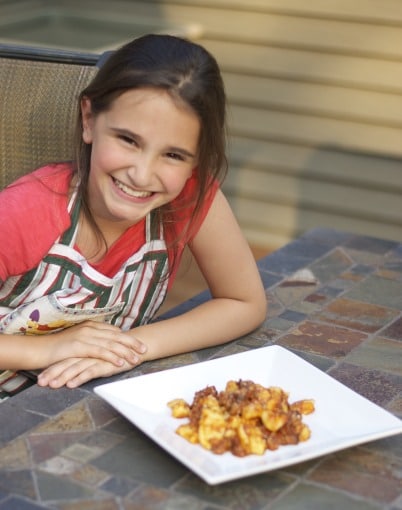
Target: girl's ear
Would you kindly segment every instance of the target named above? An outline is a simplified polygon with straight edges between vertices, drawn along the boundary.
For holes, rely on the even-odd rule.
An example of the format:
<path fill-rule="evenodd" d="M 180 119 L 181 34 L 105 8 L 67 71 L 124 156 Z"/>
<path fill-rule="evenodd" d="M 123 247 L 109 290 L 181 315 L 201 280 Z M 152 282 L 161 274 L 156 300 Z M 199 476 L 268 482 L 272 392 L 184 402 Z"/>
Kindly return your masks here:
<path fill-rule="evenodd" d="M 83 141 L 87 144 L 92 144 L 92 136 L 93 118 L 90 99 L 85 96 L 81 100 L 80 109 L 81 107 L 82 125 L 83 130 L 82 135 Z"/>

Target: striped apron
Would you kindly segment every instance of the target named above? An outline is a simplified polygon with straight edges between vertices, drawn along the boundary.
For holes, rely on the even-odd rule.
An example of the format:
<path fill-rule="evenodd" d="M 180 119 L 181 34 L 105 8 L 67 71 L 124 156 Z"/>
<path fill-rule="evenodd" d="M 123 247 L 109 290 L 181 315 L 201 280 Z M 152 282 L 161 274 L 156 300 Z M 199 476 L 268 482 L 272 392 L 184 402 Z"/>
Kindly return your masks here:
<path fill-rule="evenodd" d="M 126 330 L 149 322 L 162 304 L 166 294 L 168 282 L 168 260 L 166 244 L 163 238 L 163 229 L 152 212 L 147 216 L 145 222 L 145 242 L 141 249 L 129 257 L 116 274 L 112 277 L 105 276 L 90 265 L 82 255 L 74 247 L 77 234 L 80 205 L 74 193 L 69 203 L 69 212 L 71 216 L 71 226 L 54 244 L 39 265 L 23 275 L 13 276 L 6 280 L 0 290 L 0 332 L 4 334 L 27 334 L 31 335 L 52 333 L 89 319 L 108 322 Z"/>

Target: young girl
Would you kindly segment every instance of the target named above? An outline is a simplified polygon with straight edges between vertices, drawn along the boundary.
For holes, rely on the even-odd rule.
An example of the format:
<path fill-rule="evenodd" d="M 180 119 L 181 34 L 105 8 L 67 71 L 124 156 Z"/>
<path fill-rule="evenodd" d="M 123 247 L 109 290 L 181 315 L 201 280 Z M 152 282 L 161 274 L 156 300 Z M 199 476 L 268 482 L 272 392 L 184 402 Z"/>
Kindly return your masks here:
<path fill-rule="evenodd" d="M 16 181 L 0 193 L 0 369 L 18 370 L 41 369 L 37 384 L 54 388 L 63 386 L 76 387 L 93 378 L 109 376 L 132 368 L 145 361 L 219 344 L 245 334 L 259 325 L 265 317 L 266 304 L 264 292 L 252 254 L 219 187 L 226 170 L 225 145 L 225 95 L 221 76 L 215 59 L 201 46 L 173 36 L 149 35 L 130 42 L 112 54 L 79 99 L 75 162 L 48 165 Z M 173 281 L 185 245 L 190 248 L 210 288 L 212 299 L 181 315 L 161 321 L 151 322 Z"/>

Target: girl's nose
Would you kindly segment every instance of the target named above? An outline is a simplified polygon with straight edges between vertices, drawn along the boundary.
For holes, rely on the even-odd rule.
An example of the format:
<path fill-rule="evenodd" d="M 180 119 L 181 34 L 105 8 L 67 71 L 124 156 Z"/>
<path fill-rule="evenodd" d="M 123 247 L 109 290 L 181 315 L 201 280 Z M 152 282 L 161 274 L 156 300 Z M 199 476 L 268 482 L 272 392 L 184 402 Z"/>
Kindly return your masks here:
<path fill-rule="evenodd" d="M 128 169 L 128 175 L 133 185 L 140 188 L 145 188 L 151 184 L 154 172 L 154 163 L 152 158 L 144 156 L 137 156 L 131 164 Z"/>

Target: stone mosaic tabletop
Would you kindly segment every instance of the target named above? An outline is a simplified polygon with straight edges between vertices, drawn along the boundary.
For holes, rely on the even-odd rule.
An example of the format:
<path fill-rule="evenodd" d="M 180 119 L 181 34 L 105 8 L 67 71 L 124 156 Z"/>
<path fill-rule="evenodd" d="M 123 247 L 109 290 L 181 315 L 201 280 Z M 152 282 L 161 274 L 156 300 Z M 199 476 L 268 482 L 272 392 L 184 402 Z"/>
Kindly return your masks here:
<path fill-rule="evenodd" d="M 402 435 L 395 436 L 351 448 L 287 468 L 214 486 L 208 485 L 155 444 L 93 393 L 96 381 L 74 390 L 51 390 L 33 386 L 0 405 L 0 510 L 30 510 L 47 508 L 62 510 L 156 510 L 160 509 L 223 510 L 305 510 L 340 509 L 347 510 L 402 509 Z M 264 324 L 251 334 L 218 347 L 147 363 L 124 375 L 106 381 L 141 375 L 275 344 L 291 350 L 334 378 L 397 416 L 402 418 L 402 244 L 318 227 L 258 262 L 266 290 L 267 314 Z M 208 293 L 203 293 L 170 312 L 176 314 L 208 298 Z"/>

